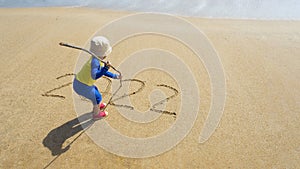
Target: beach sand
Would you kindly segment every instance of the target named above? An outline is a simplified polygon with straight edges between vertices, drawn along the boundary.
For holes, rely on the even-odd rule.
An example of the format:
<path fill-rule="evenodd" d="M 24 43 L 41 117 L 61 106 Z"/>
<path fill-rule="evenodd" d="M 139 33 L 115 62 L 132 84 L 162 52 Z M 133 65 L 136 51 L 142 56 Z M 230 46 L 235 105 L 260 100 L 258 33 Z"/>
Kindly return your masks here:
<path fill-rule="evenodd" d="M 86 133 L 76 132 L 69 127 L 72 122 L 76 123 L 77 115 L 74 108 L 71 84 L 50 94 L 62 95 L 66 98 L 42 96 L 45 92 L 71 82 L 74 77 L 55 78 L 73 72 L 80 52 L 61 47 L 57 44 L 62 41 L 84 46 L 89 38 L 103 25 L 128 14 L 124 12 L 107 11 L 96 9 L 70 8 L 28 8 L 26 9 L 0 9 L 0 44 L 1 54 L 0 67 L 1 71 L 0 78 L 1 99 L 0 108 L 0 168 L 42 168 L 48 166 L 52 168 L 300 168 L 300 106 L 299 102 L 300 90 L 299 86 L 300 76 L 300 21 L 264 21 L 185 18 L 206 34 L 218 53 L 223 65 L 226 81 L 226 101 L 223 115 L 218 127 L 209 140 L 202 144 L 198 143 L 199 135 L 209 111 L 211 95 L 209 76 L 202 62 L 190 56 L 194 55 L 189 49 L 174 39 L 153 35 L 137 36 L 118 43 L 109 57 L 111 62 L 117 66 L 123 58 L 138 50 L 149 47 L 165 49 L 171 51 L 182 58 L 192 70 L 198 83 L 201 101 L 197 119 L 192 129 L 182 142 L 169 151 L 154 157 L 140 159 L 117 156 L 99 147 Z M 119 114 L 112 105 L 108 110 L 110 114 L 105 120 L 118 131 L 132 137 L 144 137 L 153 136 L 164 131 L 174 123 L 174 119 L 165 113 L 158 120 L 149 124 L 138 124 L 128 121 Z M 149 107 L 149 100 L 145 100 L 153 89 L 153 85 L 163 83 L 178 88 L 177 84 L 169 75 L 157 70 L 146 70 L 132 77 L 147 81 L 147 85 L 143 91 L 129 98 L 137 110 L 146 111 Z M 166 109 L 178 112 L 180 102 L 188 101 L 177 97 L 166 104 Z M 64 147 L 71 143 L 70 148 L 63 153 L 59 152 L 59 143 Z M 99 86 L 106 85 L 104 80 L 99 80 Z M 108 100 L 109 94 L 103 94 L 104 101 Z M 171 94 L 165 91 L 166 95 Z"/>

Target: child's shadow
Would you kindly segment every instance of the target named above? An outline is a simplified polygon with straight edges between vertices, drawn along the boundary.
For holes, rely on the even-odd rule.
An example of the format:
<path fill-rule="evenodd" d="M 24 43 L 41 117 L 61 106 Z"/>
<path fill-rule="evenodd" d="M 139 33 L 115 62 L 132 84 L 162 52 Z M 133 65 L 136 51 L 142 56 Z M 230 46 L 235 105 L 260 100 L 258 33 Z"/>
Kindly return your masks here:
<path fill-rule="evenodd" d="M 65 123 L 62 125 L 50 131 L 47 136 L 43 139 L 43 145 L 49 149 L 51 151 L 53 156 L 59 155 L 65 152 L 69 149 L 71 145 L 82 133 L 78 136 L 70 143 L 64 148 L 62 147 L 64 142 L 69 138 L 73 136 L 79 132 L 89 127 L 95 122 L 91 117 L 92 117 L 92 113 L 86 113 Z"/>

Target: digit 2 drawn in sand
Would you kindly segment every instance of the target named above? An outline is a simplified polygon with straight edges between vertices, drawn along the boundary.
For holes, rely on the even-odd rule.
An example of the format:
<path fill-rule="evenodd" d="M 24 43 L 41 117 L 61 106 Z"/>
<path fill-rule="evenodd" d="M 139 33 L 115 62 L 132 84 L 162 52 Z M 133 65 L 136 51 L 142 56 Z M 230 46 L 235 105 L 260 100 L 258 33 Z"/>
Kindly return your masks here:
<path fill-rule="evenodd" d="M 64 96 L 57 94 L 50 94 L 53 93 L 55 91 L 62 89 L 72 84 L 72 82 L 67 82 L 69 83 L 66 83 L 60 86 L 47 91 L 43 94 L 42 95 L 42 96 L 49 97 L 53 97 L 58 98 L 65 99 L 65 96 Z M 73 76 L 75 74 L 71 73 L 67 73 L 67 74 L 60 76 L 56 78 L 58 80 L 65 77 L 69 76 Z"/>
<path fill-rule="evenodd" d="M 164 103 L 169 101 L 171 99 L 175 98 L 178 94 L 179 93 L 178 90 L 170 86 L 164 84 L 160 84 L 156 86 L 160 87 L 164 87 L 172 90 L 173 92 L 174 90 L 174 94 L 156 103 L 152 105 L 152 109 L 151 107 L 150 110 L 156 112 L 165 114 L 172 115 L 176 118 L 176 112 L 174 112 L 163 110 L 156 109 L 157 106 Z"/>
<path fill-rule="evenodd" d="M 129 108 L 129 109 L 133 110 L 134 108 L 133 106 L 122 104 L 118 104 L 114 103 L 114 102 L 122 99 L 126 97 L 128 97 L 132 95 L 134 95 L 142 91 L 145 86 L 145 82 L 137 79 L 126 79 L 121 81 L 123 82 L 121 83 L 128 82 L 137 82 L 141 84 L 141 86 L 136 90 L 130 93 L 126 93 L 119 97 L 111 100 L 112 101 L 108 104 L 110 104 L 117 107 Z"/>
<path fill-rule="evenodd" d="M 50 90 L 49 90 L 42 94 L 41 95 L 45 97 L 51 97 L 65 99 L 66 97 L 62 95 L 56 94 L 50 94 L 56 91 L 60 90 L 66 87 L 71 85 L 74 82 L 69 82 L 67 83 L 66 83 Z M 110 92 L 109 91 L 112 81 L 108 78 L 106 77 L 102 77 L 108 81 L 108 85 L 106 87 L 105 91 L 101 93 L 103 93 L 103 95 L 104 95 Z M 56 78 L 56 80 L 70 76 L 74 76 L 76 74 L 72 73 L 69 73 L 62 75 Z M 84 97 L 83 99 L 85 99 Z"/>

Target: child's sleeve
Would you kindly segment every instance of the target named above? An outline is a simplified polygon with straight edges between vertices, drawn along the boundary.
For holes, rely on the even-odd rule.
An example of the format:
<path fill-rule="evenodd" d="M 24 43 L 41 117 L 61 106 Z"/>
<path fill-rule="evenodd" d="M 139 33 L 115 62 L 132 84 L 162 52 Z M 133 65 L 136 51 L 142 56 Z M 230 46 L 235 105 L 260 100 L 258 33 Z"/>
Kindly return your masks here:
<path fill-rule="evenodd" d="M 94 80 L 95 80 L 106 74 L 107 70 L 108 72 L 108 67 L 104 66 L 105 67 L 100 67 L 100 65 L 99 61 L 95 58 L 93 58 L 91 62 L 91 75 Z"/>
<path fill-rule="evenodd" d="M 104 75 L 108 77 L 116 79 L 117 77 L 117 75 L 108 71 L 106 71 Z"/>

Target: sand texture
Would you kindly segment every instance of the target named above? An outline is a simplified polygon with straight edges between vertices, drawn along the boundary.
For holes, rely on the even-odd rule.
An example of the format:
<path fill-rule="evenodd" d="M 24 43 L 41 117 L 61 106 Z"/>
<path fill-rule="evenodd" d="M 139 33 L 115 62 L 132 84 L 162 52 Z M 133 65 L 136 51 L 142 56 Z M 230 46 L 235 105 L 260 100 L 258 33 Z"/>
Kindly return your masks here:
<path fill-rule="evenodd" d="M 103 25 L 126 14 L 125 12 L 115 12 L 96 9 L 66 8 L 46 8 L 30 9 L 0 9 L 0 48 L 1 52 L 0 67 L 1 72 L 0 77 L 0 168 L 42 168 L 47 166 L 51 168 L 300 168 L 300 83 L 300 21 L 257 21 L 185 18 L 205 33 L 219 54 L 224 70 L 226 81 L 226 101 L 223 115 L 218 128 L 206 143 L 200 144 L 198 142 L 200 132 L 205 122 L 210 107 L 211 87 L 208 74 L 202 62 L 194 58 L 194 53 L 181 43 L 168 37 L 153 35 L 140 35 L 125 40 L 115 45 L 109 60 L 116 66 L 127 56 L 136 51 L 150 47 L 168 50 L 181 57 L 193 72 L 198 85 L 201 101 L 199 105 L 198 116 L 192 129 L 182 142 L 169 151 L 154 157 L 138 159 L 117 156 L 101 148 L 85 133 L 81 134 L 81 128 L 74 127 L 78 122 L 73 102 L 71 82 L 74 77 L 71 75 L 57 79 L 60 76 L 73 73 L 80 51 L 62 48 L 57 44 L 62 41 L 84 46 L 89 38 Z M 133 137 L 150 137 L 162 132 L 169 128 L 175 121 L 172 115 L 164 114 L 158 119 L 148 124 L 140 124 L 129 121 L 120 115 L 114 105 L 107 108 L 110 114 L 105 120 L 114 128 L 124 134 Z M 136 110 L 145 111 L 150 108 L 151 102 L 149 96 L 161 98 L 161 93 L 150 93 L 157 88 L 156 84 L 165 84 L 173 87 L 181 92 L 175 80 L 162 71 L 149 69 L 139 73 L 134 77 L 126 77 L 126 69 L 122 72 L 126 78 L 135 78 L 146 82 L 142 91 L 129 97 Z M 180 102 L 189 102 L 191 98 L 184 100 L 176 97 L 168 102 L 165 109 L 169 111 L 179 111 Z M 97 83 L 105 101 L 109 99 L 111 90 L 104 88 L 109 85 L 108 79 L 101 79 Z M 140 84 L 131 83 L 131 90 L 137 89 Z M 165 95 L 172 95 L 172 91 L 162 88 Z M 51 93 L 45 93 L 53 89 Z"/>

